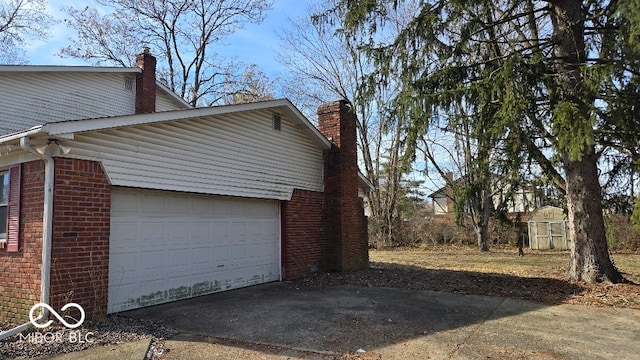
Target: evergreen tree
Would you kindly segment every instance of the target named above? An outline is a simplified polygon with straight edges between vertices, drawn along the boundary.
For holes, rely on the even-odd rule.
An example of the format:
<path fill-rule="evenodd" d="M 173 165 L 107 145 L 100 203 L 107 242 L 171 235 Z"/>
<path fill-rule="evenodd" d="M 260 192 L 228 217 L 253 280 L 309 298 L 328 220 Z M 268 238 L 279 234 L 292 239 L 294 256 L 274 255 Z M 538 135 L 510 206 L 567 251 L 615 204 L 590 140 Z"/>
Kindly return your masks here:
<path fill-rule="evenodd" d="M 343 32 L 368 31 L 370 41 L 362 45 L 376 62 L 375 76 L 382 79 L 391 75 L 403 79 L 400 94 L 387 106 L 409 115 L 406 142 L 409 151 L 415 150 L 420 138 L 432 128 L 440 113 L 455 114 L 460 104 L 473 110 L 469 127 L 470 133 L 487 139 L 486 146 L 498 143 L 503 158 L 499 165 L 506 171 L 516 171 L 524 159 L 535 161 L 548 179 L 566 194 L 571 241 L 570 279 L 589 282 L 604 281 L 619 282 L 624 280 L 609 258 L 602 211 L 602 190 L 599 181 L 598 166 L 601 152 L 614 146 L 626 153 L 637 151 L 640 122 L 633 108 L 637 106 L 640 32 L 640 6 L 633 0 L 588 1 L 572 0 L 561 1 L 505 0 L 493 1 L 425 0 L 411 22 L 389 42 L 384 40 L 384 14 L 400 1 L 370 0 L 366 1 L 344 0 L 337 6 L 349 9 L 343 18 Z M 491 156 L 479 142 L 473 173 L 479 176 L 488 168 L 482 164 L 491 161 Z M 336 13 L 327 12 L 322 19 L 329 19 Z"/>

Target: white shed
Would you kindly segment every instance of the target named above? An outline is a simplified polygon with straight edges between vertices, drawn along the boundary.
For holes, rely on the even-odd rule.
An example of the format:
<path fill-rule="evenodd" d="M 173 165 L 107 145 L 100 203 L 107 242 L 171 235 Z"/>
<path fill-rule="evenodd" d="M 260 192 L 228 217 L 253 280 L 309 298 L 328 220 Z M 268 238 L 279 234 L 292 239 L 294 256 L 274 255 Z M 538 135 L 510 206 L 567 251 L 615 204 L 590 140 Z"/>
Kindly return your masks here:
<path fill-rule="evenodd" d="M 528 222 L 528 230 L 530 246 L 531 249 L 554 249 L 565 250 L 569 249 L 568 238 L 567 218 L 562 208 L 550 206 L 545 206 L 535 210 Z"/>

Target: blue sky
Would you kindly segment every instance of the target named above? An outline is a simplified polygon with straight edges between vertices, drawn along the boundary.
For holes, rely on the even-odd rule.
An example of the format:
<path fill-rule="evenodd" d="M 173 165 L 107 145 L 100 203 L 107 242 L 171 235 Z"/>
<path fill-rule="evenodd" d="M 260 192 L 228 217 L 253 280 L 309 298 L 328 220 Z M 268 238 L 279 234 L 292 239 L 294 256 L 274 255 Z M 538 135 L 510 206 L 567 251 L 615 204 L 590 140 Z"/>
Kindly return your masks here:
<path fill-rule="evenodd" d="M 270 77 L 278 77 L 284 70 L 275 59 L 275 51 L 279 46 L 277 32 L 285 28 L 289 22 L 286 17 L 296 18 L 305 14 L 308 1 L 300 0 L 274 0 L 273 7 L 266 15 L 265 21 L 260 24 L 249 24 L 243 29 L 225 40 L 225 45 L 215 48 L 228 58 L 235 58 L 246 63 L 255 63 Z M 26 49 L 30 65 L 91 65 L 78 59 L 64 58 L 54 55 L 62 48 L 69 44 L 68 38 L 74 34 L 65 28 L 65 24 L 61 22 L 51 28 L 51 35 L 47 42 L 35 41 Z M 56 19 L 61 20 L 64 16 L 60 9 L 69 4 L 68 0 L 49 0 L 49 11 Z M 75 1 L 74 6 L 79 8 L 85 4 L 93 6 L 93 1 Z"/>

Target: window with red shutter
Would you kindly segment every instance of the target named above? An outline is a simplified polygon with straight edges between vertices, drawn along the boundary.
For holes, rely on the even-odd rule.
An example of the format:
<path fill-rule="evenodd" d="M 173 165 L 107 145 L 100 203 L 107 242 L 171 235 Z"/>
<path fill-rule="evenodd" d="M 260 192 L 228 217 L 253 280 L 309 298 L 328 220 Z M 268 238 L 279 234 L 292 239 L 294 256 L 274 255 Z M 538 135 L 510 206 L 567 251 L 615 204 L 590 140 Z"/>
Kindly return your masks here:
<path fill-rule="evenodd" d="M 7 215 L 8 200 L 9 194 L 9 172 L 0 172 L 0 248 L 4 248 L 6 246 L 8 218 Z"/>
<path fill-rule="evenodd" d="M 6 211 L 6 238 L 7 252 L 15 252 L 19 251 L 19 230 L 20 214 L 21 192 L 21 164 L 19 164 L 11 167 L 8 174 L 8 195 Z"/>

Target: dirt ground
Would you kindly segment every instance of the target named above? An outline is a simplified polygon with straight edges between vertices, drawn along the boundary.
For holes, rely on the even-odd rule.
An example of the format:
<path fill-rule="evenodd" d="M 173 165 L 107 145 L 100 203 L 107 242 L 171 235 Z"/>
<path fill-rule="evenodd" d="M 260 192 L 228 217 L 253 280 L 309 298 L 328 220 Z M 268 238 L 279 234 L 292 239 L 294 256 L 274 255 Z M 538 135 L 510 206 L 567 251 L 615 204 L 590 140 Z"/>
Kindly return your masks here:
<path fill-rule="evenodd" d="M 461 294 L 487 295 L 529 300 L 547 305 L 574 304 L 640 309 L 640 254 L 613 254 L 612 259 L 625 277 L 633 283 L 623 284 L 595 284 L 573 283 L 566 280 L 566 269 L 569 263 L 569 252 L 527 250 L 524 257 L 518 257 L 516 249 L 494 249 L 486 254 L 471 248 L 442 247 L 433 249 L 399 249 L 386 251 L 370 250 L 370 270 L 339 274 L 317 274 L 299 281 L 301 284 L 316 285 L 343 285 L 376 286 L 438 291 Z"/>

